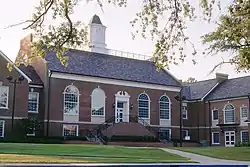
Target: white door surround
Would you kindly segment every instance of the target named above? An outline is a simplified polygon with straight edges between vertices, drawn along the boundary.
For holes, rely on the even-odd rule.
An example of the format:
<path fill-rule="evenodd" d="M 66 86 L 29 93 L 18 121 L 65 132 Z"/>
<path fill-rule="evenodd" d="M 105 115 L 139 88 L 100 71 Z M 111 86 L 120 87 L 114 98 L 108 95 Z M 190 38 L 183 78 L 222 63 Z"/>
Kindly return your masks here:
<path fill-rule="evenodd" d="M 235 145 L 235 131 L 226 131 L 224 132 L 225 136 L 225 146 L 228 147 L 234 147 Z"/>
<path fill-rule="evenodd" d="M 116 120 L 115 118 L 116 123 L 123 122 L 129 122 L 129 99 L 130 97 L 126 91 L 120 91 L 115 94 L 115 114 Z"/>

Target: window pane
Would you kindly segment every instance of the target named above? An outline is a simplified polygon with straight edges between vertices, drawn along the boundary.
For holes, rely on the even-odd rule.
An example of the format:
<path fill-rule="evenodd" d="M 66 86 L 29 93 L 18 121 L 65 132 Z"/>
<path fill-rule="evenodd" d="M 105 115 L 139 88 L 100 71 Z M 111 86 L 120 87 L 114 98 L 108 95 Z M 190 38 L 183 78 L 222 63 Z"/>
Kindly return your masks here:
<path fill-rule="evenodd" d="M 227 104 L 224 109 L 225 119 L 225 123 L 230 123 L 233 122 L 231 123 L 235 122 L 235 112 L 234 114 L 235 111 L 234 106 L 231 104 Z"/>
<path fill-rule="evenodd" d="M 73 114 L 78 114 L 79 106 L 79 100 L 78 102 L 79 93 L 78 89 L 74 86 L 71 85 L 69 86 L 65 89 L 64 96 L 64 113 Z"/>
<path fill-rule="evenodd" d="M 220 143 L 219 139 L 220 141 L 220 136 L 219 132 L 214 132 L 213 135 L 213 143 L 218 144 L 216 143 Z"/>
<path fill-rule="evenodd" d="M 218 110 L 213 110 L 213 120 L 218 120 L 219 114 L 218 115 Z"/>
<path fill-rule="evenodd" d="M 4 137 L 4 121 L 0 121 L 0 137 Z"/>
<path fill-rule="evenodd" d="M 28 111 L 31 112 L 38 112 L 38 93 L 36 92 L 29 92 L 28 105 Z"/>
<path fill-rule="evenodd" d="M 138 114 L 140 118 L 149 118 L 149 99 L 147 95 L 145 94 L 141 94 L 138 98 Z"/>
<path fill-rule="evenodd" d="M 241 133 L 242 137 L 241 135 L 242 141 L 243 142 L 248 142 L 249 140 L 249 133 L 247 132 L 243 132 Z"/>
<path fill-rule="evenodd" d="M 78 134 L 77 129 L 78 131 L 77 125 L 63 125 L 63 135 L 66 136 L 77 136 Z"/>
<path fill-rule="evenodd" d="M 159 107 L 160 113 L 160 119 L 170 119 L 170 105 L 169 100 L 167 96 L 162 96 L 160 99 Z"/>
<path fill-rule="evenodd" d="M 104 91 L 102 89 L 98 88 L 94 89 L 91 96 L 92 100 L 91 101 L 92 115 L 103 116 L 104 114 L 105 98 L 106 98 L 105 95 Z"/>
<path fill-rule="evenodd" d="M 241 110 L 241 118 L 247 118 L 248 116 L 248 108 L 246 107 L 242 107 Z"/>
<path fill-rule="evenodd" d="M 7 107 L 8 103 L 8 93 L 9 87 L 5 86 L 0 86 L 0 108 L 7 108 L 8 106 Z"/>

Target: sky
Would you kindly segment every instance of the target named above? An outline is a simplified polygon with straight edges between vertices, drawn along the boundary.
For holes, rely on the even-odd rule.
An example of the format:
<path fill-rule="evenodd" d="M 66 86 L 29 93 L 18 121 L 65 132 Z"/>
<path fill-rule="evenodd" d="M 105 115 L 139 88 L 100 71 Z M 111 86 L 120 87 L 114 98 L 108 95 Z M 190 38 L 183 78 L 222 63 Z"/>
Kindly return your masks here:
<path fill-rule="evenodd" d="M 107 27 L 106 32 L 106 43 L 108 48 L 118 50 L 148 55 L 152 55 L 154 48 L 154 44 L 151 40 L 138 37 L 133 40 L 131 34 L 133 29 L 129 23 L 134 18 L 135 14 L 139 11 L 143 1 L 137 0 L 130 0 L 130 2 L 126 8 L 115 7 L 112 5 L 104 5 L 104 11 L 101 10 L 97 3 L 81 3 L 76 9 L 72 17 L 73 20 L 79 20 L 87 24 L 93 15 L 97 14 L 100 18 L 103 24 Z M 7 26 L 18 23 L 31 18 L 34 8 L 39 2 L 39 0 L 22 0 L 20 1 L 3 1 L 0 7 L 0 50 L 4 52 L 11 60 L 14 60 L 18 52 L 21 39 L 27 35 L 30 32 L 22 30 L 24 25 L 6 29 Z M 198 80 L 204 80 L 216 77 L 214 73 L 208 75 L 215 65 L 224 59 L 228 57 L 228 53 L 220 53 L 214 56 L 197 55 L 196 58 L 198 64 L 194 65 L 192 64 L 191 47 L 187 54 L 189 58 L 185 60 L 185 62 L 177 66 L 171 65 L 169 71 L 173 75 L 177 78 L 184 80 L 190 77 L 196 78 Z M 215 29 L 215 25 L 205 23 L 198 19 L 196 22 L 189 24 L 187 32 L 195 46 L 201 51 L 206 48 L 201 43 L 200 36 Z M 225 65 L 223 67 L 216 70 L 215 72 L 225 73 L 229 75 L 229 78 L 233 78 L 248 75 L 248 73 L 236 73 L 233 66 Z M 222 1 L 226 3 L 226 0 Z"/>

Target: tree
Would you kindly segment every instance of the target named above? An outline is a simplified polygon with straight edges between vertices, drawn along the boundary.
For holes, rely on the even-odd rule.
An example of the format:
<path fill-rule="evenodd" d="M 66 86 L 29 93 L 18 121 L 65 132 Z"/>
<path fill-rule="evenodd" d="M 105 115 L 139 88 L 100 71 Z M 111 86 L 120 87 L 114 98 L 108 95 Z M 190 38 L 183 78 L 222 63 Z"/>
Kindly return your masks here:
<path fill-rule="evenodd" d="M 192 77 L 191 77 L 190 77 L 185 81 L 182 82 L 185 83 L 193 83 L 198 81 L 194 78 Z"/>
<path fill-rule="evenodd" d="M 233 3 L 228 6 L 228 13 L 221 16 L 218 22 L 218 26 L 216 30 L 202 37 L 204 42 L 202 43 L 210 45 L 207 49 L 209 53 L 216 54 L 219 52 L 226 52 L 230 51 L 232 53 L 232 57 L 227 61 L 223 61 L 216 66 L 215 66 L 213 70 L 217 67 L 223 64 L 227 63 L 235 65 L 237 71 L 248 71 L 250 68 L 250 0 L 234 0 Z"/>
<path fill-rule="evenodd" d="M 139 35 L 145 38 L 150 38 L 155 41 L 155 49 L 153 57 L 154 63 L 160 68 L 169 67 L 168 64 L 178 64 L 183 61 L 187 56 L 185 52 L 184 45 L 190 45 L 193 49 L 193 55 L 197 54 L 195 47 L 186 34 L 185 31 L 187 27 L 187 23 L 196 19 L 195 8 L 190 0 L 144 0 L 142 9 L 136 14 L 135 19 L 130 22 L 134 29 L 133 38 Z M 63 65 L 67 65 L 68 58 L 64 53 L 70 48 L 80 47 L 87 44 L 86 33 L 87 35 L 86 27 L 79 21 L 71 20 L 71 16 L 74 12 L 74 8 L 79 5 L 84 1 L 90 2 L 91 1 L 97 2 L 102 9 L 103 7 L 103 3 L 109 3 L 119 7 L 125 7 L 130 4 L 128 0 L 108 0 L 104 2 L 100 0 L 40 0 L 40 5 L 34 9 L 37 9 L 33 14 L 33 18 L 15 25 L 27 24 L 27 26 L 23 29 L 30 29 L 34 31 L 39 40 L 32 44 L 33 52 L 33 56 L 28 58 L 27 60 L 21 59 L 16 62 L 17 65 L 22 62 L 29 63 L 33 58 L 40 57 L 44 57 L 46 51 L 53 51 L 57 53 L 57 56 Z M 219 10 L 220 8 L 220 0 L 199 0 L 201 8 L 203 9 L 204 20 L 211 21 L 212 11 L 217 4 Z M 59 25 L 54 24 L 46 25 L 45 21 L 45 16 L 51 16 L 56 21 L 60 20 L 61 21 Z M 195 63 L 194 58 L 193 61 Z"/>

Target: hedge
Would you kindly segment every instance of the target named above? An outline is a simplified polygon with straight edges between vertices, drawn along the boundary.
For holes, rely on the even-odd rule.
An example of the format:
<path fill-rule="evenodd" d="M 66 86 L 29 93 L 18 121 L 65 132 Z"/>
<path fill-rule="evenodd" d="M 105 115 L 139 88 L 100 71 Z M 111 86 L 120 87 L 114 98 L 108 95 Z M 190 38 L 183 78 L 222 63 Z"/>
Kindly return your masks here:
<path fill-rule="evenodd" d="M 66 136 L 68 137 L 60 136 L 52 136 L 48 137 L 44 136 L 26 136 L 28 137 L 20 138 L 1 138 L 0 141 L 1 142 L 19 143 L 35 143 L 52 144 L 60 144 L 64 142 L 62 141 L 71 140 L 81 140 L 85 141 L 87 140 L 86 137 L 78 136 Z"/>

